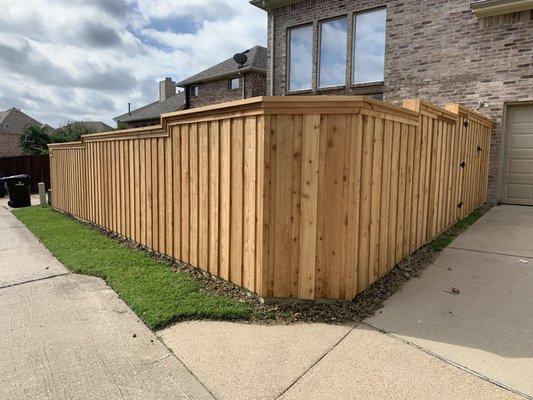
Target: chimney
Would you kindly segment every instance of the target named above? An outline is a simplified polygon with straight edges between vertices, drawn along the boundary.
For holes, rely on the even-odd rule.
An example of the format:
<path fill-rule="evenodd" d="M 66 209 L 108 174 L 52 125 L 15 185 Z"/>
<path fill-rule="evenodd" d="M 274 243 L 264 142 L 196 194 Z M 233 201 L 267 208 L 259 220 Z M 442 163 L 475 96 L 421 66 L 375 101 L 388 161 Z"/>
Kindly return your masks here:
<path fill-rule="evenodd" d="M 160 101 L 164 101 L 173 96 L 176 94 L 176 83 L 172 81 L 173 80 L 169 77 L 168 77 L 164 79 L 166 80 L 160 82 L 159 85 L 159 99 Z"/>

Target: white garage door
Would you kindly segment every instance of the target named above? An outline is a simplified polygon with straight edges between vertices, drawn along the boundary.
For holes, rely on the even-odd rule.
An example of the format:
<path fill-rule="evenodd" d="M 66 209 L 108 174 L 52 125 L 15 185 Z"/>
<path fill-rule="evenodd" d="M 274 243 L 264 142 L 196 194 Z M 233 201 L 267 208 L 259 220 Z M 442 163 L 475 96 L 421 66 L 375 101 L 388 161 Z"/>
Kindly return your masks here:
<path fill-rule="evenodd" d="M 533 205 L 533 104 L 527 105 L 517 105 L 509 106 L 507 110 L 506 123 L 504 158 L 502 181 L 502 192 L 501 194 L 502 202 L 512 204 Z"/>

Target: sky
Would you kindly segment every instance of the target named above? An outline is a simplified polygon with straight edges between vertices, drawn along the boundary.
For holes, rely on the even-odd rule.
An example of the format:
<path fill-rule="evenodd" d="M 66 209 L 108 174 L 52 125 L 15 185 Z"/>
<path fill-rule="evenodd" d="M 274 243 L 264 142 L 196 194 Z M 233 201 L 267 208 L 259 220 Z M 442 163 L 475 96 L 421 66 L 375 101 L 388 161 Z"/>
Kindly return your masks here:
<path fill-rule="evenodd" d="M 56 127 L 67 121 L 102 121 L 114 126 L 112 118 L 127 112 L 128 101 L 132 103 L 132 110 L 158 99 L 158 81 L 170 76 L 177 82 L 256 45 L 266 45 L 266 13 L 242 0 L 0 0 L 0 104 L 0 110 L 16 107 L 41 122 Z"/>

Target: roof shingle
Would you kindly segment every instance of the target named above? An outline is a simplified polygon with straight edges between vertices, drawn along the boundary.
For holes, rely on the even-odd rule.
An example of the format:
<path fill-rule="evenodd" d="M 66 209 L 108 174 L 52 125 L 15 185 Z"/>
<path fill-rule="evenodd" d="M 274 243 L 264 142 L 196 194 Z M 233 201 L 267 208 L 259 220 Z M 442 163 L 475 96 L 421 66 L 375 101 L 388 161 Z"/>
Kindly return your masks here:
<path fill-rule="evenodd" d="M 261 71 L 266 73 L 267 67 L 267 49 L 261 46 L 256 46 L 244 52 L 248 58 L 247 62 L 241 67 L 234 61 L 233 57 L 186 79 L 176 85 L 182 87 L 196 83 L 212 80 L 241 72 L 252 70 Z"/>
<path fill-rule="evenodd" d="M 164 101 L 157 101 L 137 109 L 114 118 L 115 122 L 122 123 L 147 120 L 159 118 L 162 114 L 181 110 L 185 104 L 185 97 L 183 92 L 180 92 Z"/>

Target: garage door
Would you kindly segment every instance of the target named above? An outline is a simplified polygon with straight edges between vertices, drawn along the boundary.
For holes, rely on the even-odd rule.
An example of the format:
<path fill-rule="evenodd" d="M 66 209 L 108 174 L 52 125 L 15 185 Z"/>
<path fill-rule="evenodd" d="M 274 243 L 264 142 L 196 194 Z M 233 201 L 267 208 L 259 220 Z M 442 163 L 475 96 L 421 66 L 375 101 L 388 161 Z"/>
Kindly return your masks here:
<path fill-rule="evenodd" d="M 512 204 L 533 205 L 533 104 L 527 105 L 514 105 L 508 107 L 506 116 L 504 160 L 502 180 L 502 202 Z"/>

